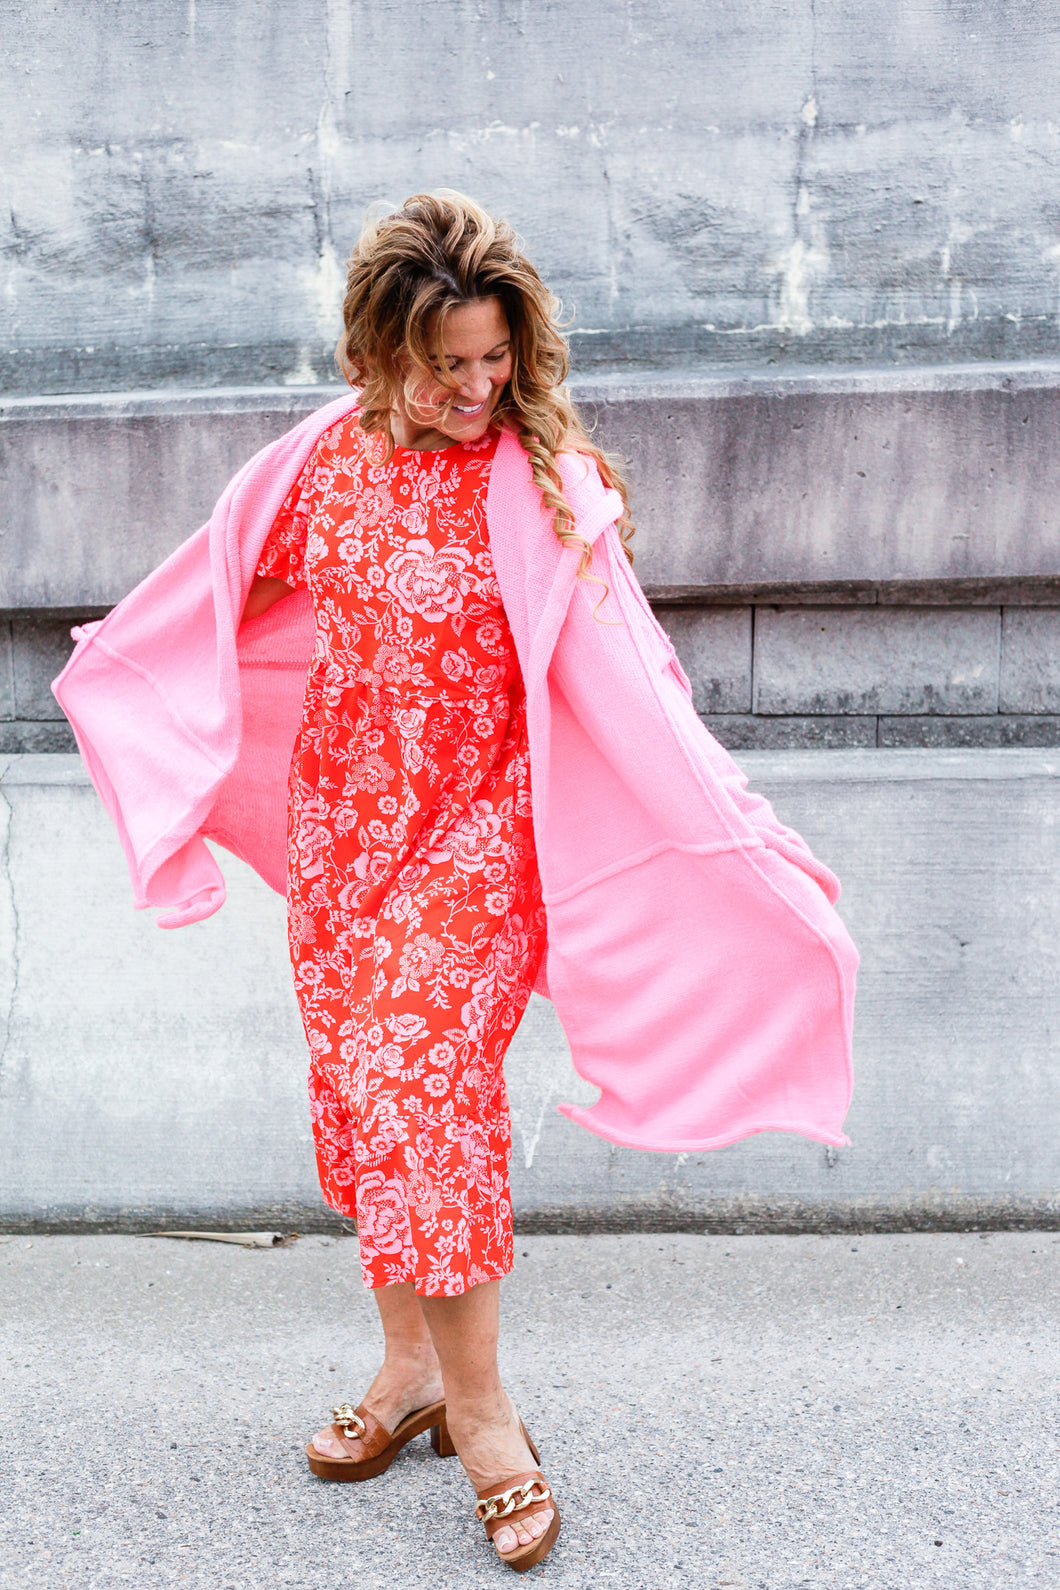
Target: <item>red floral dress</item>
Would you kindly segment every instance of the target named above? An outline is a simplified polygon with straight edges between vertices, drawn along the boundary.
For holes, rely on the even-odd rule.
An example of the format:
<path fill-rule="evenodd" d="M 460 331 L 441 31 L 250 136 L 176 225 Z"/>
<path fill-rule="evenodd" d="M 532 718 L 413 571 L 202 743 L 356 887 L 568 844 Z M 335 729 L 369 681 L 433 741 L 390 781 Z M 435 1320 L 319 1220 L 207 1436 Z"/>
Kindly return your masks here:
<path fill-rule="evenodd" d="M 453 1295 L 509 1272 L 513 1260 L 509 1182 L 510 1124 L 501 1062 L 536 978 L 546 936 L 533 838 L 524 689 L 487 542 L 485 497 L 497 435 L 435 451 L 398 450 L 382 464 L 378 438 L 365 438 L 353 414 L 325 433 L 273 527 L 257 571 L 311 591 L 317 631 L 289 791 L 288 924 L 296 990 L 311 1052 L 309 1088 L 318 1167 L 325 1201 L 357 1220 L 365 1285 L 376 1287 L 411 1281 L 421 1295 Z"/>

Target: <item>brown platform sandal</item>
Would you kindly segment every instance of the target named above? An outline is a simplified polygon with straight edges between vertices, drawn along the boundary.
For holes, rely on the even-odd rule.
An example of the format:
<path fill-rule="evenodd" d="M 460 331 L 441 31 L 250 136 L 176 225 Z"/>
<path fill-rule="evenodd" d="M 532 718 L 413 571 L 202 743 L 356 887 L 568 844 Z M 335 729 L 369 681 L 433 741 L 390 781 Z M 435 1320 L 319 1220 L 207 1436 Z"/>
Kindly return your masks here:
<path fill-rule="evenodd" d="M 554 1544 L 560 1529 L 560 1514 L 549 1487 L 540 1470 L 529 1470 L 494 1482 L 478 1490 L 475 1517 L 482 1523 L 490 1541 L 501 1528 L 552 1507 L 554 1516 L 544 1534 L 527 1544 L 519 1545 L 510 1553 L 495 1552 L 497 1558 L 517 1572 L 525 1572 L 543 1560 Z M 536 1463 L 540 1461 L 539 1452 L 520 1419 L 520 1427 Z"/>
<path fill-rule="evenodd" d="M 438 1401 L 407 1415 L 391 1433 L 361 1404 L 354 1410 L 347 1402 L 332 1409 L 335 1421 L 330 1428 L 348 1452 L 350 1441 L 359 1440 L 362 1445 L 362 1456 L 356 1459 L 351 1455 L 340 1459 L 320 1454 L 311 1442 L 305 1447 L 309 1466 L 314 1476 L 333 1481 L 362 1481 L 386 1471 L 402 1446 L 429 1428 L 432 1448 L 442 1457 L 455 1456 L 456 1450 L 448 1433 L 444 1401 Z"/>

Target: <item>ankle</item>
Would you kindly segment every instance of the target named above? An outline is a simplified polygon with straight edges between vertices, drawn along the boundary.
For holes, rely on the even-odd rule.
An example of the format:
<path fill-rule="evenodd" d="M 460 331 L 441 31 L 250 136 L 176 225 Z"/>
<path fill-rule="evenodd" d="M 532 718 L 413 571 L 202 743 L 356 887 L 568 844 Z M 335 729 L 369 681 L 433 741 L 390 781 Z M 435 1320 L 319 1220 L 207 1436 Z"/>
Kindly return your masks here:
<path fill-rule="evenodd" d="M 382 1370 L 397 1379 L 417 1382 L 440 1378 L 440 1368 L 432 1343 L 386 1345 Z"/>
<path fill-rule="evenodd" d="M 502 1435 L 518 1427 L 518 1416 L 510 1398 L 502 1387 L 495 1392 L 464 1395 L 447 1391 L 447 1422 L 461 1434 Z"/>

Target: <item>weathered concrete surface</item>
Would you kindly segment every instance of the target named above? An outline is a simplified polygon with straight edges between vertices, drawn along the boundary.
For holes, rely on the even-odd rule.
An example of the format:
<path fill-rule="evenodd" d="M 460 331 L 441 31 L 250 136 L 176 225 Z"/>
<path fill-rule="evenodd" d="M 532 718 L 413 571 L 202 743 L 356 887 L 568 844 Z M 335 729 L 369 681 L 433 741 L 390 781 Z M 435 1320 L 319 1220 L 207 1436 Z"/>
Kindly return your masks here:
<path fill-rule="evenodd" d="M 739 714 L 714 713 L 704 715 L 703 722 L 727 749 L 741 753 L 761 749 L 785 751 L 798 749 L 829 750 L 873 747 L 877 744 L 879 719 L 875 716 L 834 715 L 830 714 L 774 717 L 749 713 Z"/>
<path fill-rule="evenodd" d="M 1023 610 L 1009 606 L 1003 613 L 1000 704 L 1004 712 L 1043 713 L 1060 713 L 1060 608 Z"/>
<path fill-rule="evenodd" d="M 710 599 L 723 589 L 806 587 L 851 587 L 845 599 L 900 602 L 955 585 L 962 601 L 990 600 L 989 582 L 1050 582 L 1054 606 L 1060 570 L 1060 364 L 941 370 L 848 372 L 804 376 L 597 378 L 574 388 L 603 445 L 620 449 L 632 463 L 638 576 L 649 590 L 670 601 Z M 330 389 L 272 389 L 189 394 L 127 394 L 78 399 L 12 399 L 0 404 L 0 610 L 110 606 L 203 522 L 230 476 L 254 452 L 334 394 Z"/>
<path fill-rule="evenodd" d="M 414 0 L 212 0 L 113 5 L 106 0 L 61 0 L 46 7 L 5 5 L 0 100 L 3 385 L 26 392 L 318 379 L 329 374 L 345 259 L 368 205 L 446 183 L 470 191 L 515 222 L 544 276 L 574 309 L 577 364 L 888 361 L 1031 357 L 1060 352 L 1056 310 L 1060 133 L 1053 104 L 1060 57 L 1060 8 L 1051 0 L 1026 8 L 975 0 L 881 7 L 873 0 L 762 0 L 748 8 L 705 6 L 694 0 L 601 0 L 576 8 L 555 0 L 478 0 L 423 7 Z"/>
<path fill-rule="evenodd" d="M 880 716 L 877 720 L 877 744 L 882 747 L 1036 747 L 1054 747 L 1060 744 L 1060 715 L 1000 713 L 992 716 L 976 717 L 920 716 L 896 717 Z"/>
<path fill-rule="evenodd" d="M 874 608 L 762 608 L 755 614 L 753 711 L 769 715 L 816 714 L 987 714 L 998 710 L 1001 639 L 1001 609 Z"/>
<path fill-rule="evenodd" d="M 794 1137 L 766 1135 L 711 1154 L 668 1156 L 616 1149 L 556 1115 L 555 1102 L 592 1096 L 576 1081 L 550 1005 L 536 1001 L 514 1044 L 508 1068 L 514 1126 L 513 1191 L 523 1228 L 790 1229 L 1060 1223 L 1060 1074 L 1056 1035 L 1060 1027 L 1060 760 L 1048 751 L 903 752 L 747 753 L 741 759 L 750 776 L 844 880 L 842 910 L 863 956 L 857 1011 L 855 1102 L 847 1124 L 854 1146 L 836 1152 Z M 6 828 L 0 916 L 0 1011 L 8 1020 L 0 1067 L 0 1216 L 10 1224 L 67 1227 L 218 1219 L 308 1225 L 324 1220 L 313 1163 L 305 1091 L 305 1052 L 286 962 L 282 902 L 237 862 L 229 861 L 230 902 L 210 921 L 169 934 L 132 909 L 119 845 L 75 758 L 11 758 L 0 784 Z"/>
<path fill-rule="evenodd" d="M 660 610 L 660 616 L 692 685 L 694 703 L 699 713 L 744 713 L 750 711 L 752 703 L 753 655 L 753 613 L 750 607 L 668 606 Z"/>
<path fill-rule="evenodd" d="M 564 1524 L 540 1580 L 560 1590 L 988 1590 L 1055 1587 L 1060 1579 L 1055 1495 L 1060 1241 L 1055 1234 L 1011 1233 L 974 1236 L 523 1238 L 503 1294 L 502 1372 L 537 1442 Z M 379 1330 L 372 1301 L 360 1285 L 355 1241 L 312 1236 L 271 1252 L 127 1237 L 0 1239 L 4 1395 L 0 1409 L 0 1584 L 9 1590 L 68 1584 L 80 1590 L 187 1585 L 190 1590 L 332 1590 L 338 1580 L 374 1590 L 475 1590 L 512 1583 L 509 1570 L 490 1558 L 458 1461 L 439 1462 L 424 1439 L 410 1444 L 384 1476 L 360 1485 L 327 1485 L 308 1476 L 302 1447 L 340 1397 L 360 1398 L 378 1364 Z"/>
<path fill-rule="evenodd" d="M 16 707 L 14 681 L 14 662 L 12 628 L 9 622 L 0 621 L 0 721 L 13 719 L 16 714 Z"/>

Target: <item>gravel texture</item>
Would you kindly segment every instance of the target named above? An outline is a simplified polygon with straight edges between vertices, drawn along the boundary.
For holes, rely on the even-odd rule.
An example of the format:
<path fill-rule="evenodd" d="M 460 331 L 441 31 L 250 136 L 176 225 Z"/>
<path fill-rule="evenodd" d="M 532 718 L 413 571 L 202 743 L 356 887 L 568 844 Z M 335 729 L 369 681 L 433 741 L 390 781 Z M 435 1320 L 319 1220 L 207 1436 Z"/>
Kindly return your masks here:
<path fill-rule="evenodd" d="M 1057 1303 L 1060 1233 L 966 1235 L 522 1238 L 505 1298 L 504 1369 L 563 1509 L 563 1533 L 549 1560 L 529 1575 L 562 1590 L 744 1587 L 750 1589 L 1060 1586 Z M 362 1485 L 330 1486 L 307 1474 L 302 1445 L 340 1397 L 359 1398 L 377 1362 L 378 1334 L 371 1300 L 361 1287 L 354 1239 L 311 1236 L 270 1251 L 150 1237 L 0 1237 L 0 1587 L 99 1589 L 136 1584 L 226 1590 L 438 1587 L 459 1590 L 516 1582 L 486 1547 L 458 1461 L 437 1460 L 424 1437 L 408 1447 L 386 1475 Z"/>

